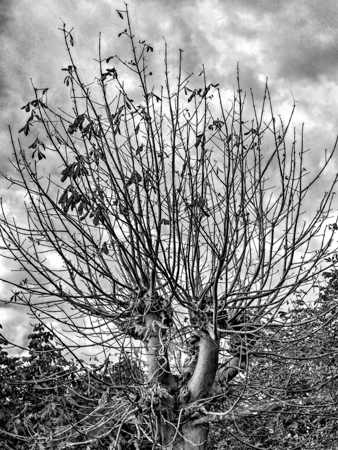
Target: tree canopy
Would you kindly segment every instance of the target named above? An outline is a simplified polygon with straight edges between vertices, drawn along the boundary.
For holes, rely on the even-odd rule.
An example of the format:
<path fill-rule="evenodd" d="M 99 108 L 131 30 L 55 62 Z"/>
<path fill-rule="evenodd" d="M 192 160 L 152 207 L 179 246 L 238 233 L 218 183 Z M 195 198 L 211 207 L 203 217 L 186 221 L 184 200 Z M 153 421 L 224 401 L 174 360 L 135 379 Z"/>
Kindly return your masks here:
<path fill-rule="evenodd" d="M 325 154 L 319 170 L 313 174 L 307 168 L 303 129 L 297 134 L 291 125 L 294 108 L 286 123 L 275 112 L 267 83 L 260 105 L 256 103 L 253 91 L 247 98 L 238 76 L 232 100 L 222 98 L 222 86 L 208 80 L 208 70 L 204 66 L 197 77 L 185 73 L 181 50 L 174 78 L 164 45 L 164 86 L 152 86 L 151 56 L 155 46 L 134 36 L 127 8 L 117 12 L 125 26 L 118 36 L 130 43 L 131 57 L 103 55 L 99 48 L 98 77 L 86 86 L 73 58 L 74 32 L 62 29 L 70 63 L 65 69 L 64 83 L 70 94 L 71 105 L 56 108 L 48 102 L 48 89 L 34 87 L 35 97 L 23 106 L 29 118 L 19 132 L 26 137 L 17 143 L 11 130 L 16 176 L 7 175 L 11 184 L 22 189 L 26 196 L 26 220 L 13 220 L 2 211 L 1 234 L 8 256 L 21 266 L 24 279 L 14 284 L 12 301 L 27 306 L 40 324 L 35 326 L 36 339 L 56 337 L 59 347 L 44 348 L 28 357 L 34 383 L 51 395 L 47 414 L 36 393 L 33 407 L 19 388 L 18 398 L 32 409 L 23 427 L 20 416 L 7 433 L 26 436 L 51 448 L 88 445 L 86 450 L 109 442 L 110 448 L 208 449 L 209 423 L 221 422 L 230 441 L 237 439 L 242 446 L 277 445 L 273 438 L 282 435 L 286 446 L 298 434 L 301 443 L 315 422 L 311 417 L 335 413 L 333 393 L 335 374 L 328 370 L 335 353 L 335 295 L 323 307 L 313 302 L 323 270 L 328 275 L 338 260 L 333 238 L 338 227 L 331 210 L 336 177 L 316 205 L 310 204 L 316 184 L 332 159 L 333 151 Z M 91 372 L 79 358 L 79 351 L 96 350 L 99 363 Z M 23 360 L 14 363 L 12 377 L 27 372 Z M 245 435 L 246 417 L 256 417 L 252 436 Z M 34 414 L 51 417 L 47 428 Z M 306 394 L 321 391 L 313 400 Z M 61 349 L 68 351 L 68 357 L 60 356 Z"/>

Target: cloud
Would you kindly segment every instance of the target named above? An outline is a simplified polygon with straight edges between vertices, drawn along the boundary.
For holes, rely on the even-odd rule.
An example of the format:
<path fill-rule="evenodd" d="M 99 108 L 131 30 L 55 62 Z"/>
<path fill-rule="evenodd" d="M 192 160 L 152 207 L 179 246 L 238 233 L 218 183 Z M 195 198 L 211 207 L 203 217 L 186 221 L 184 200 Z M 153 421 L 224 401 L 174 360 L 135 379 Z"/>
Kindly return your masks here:
<path fill-rule="evenodd" d="M 12 356 L 17 356 L 25 352 L 27 344 L 27 337 L 32 331 L 31 323 L 37 323 L 32 319 L 28 319 L 27 315 L 28 311 L 28 308 L 18 305 L 11 305 L 13 304 L 1 307 L 1 319 L 0 323 L 2 327 L 0 331 L 9 343 L 14 345 L 6 346 L 5 350 Z"/>

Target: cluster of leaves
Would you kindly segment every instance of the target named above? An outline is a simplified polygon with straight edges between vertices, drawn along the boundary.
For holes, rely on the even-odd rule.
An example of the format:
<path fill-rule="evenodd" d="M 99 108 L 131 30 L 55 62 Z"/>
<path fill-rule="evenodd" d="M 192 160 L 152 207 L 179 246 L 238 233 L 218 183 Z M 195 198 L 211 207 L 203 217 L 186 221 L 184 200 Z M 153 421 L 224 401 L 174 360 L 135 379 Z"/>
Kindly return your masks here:
<path fill-rule="evenodd" d="M 37 110 L 40 108 L 47 108 L 47 105 L 43 102 L 42 98 L 37 98 L 30 102 L 29 102 L 20 109 L 25 109 L 26 113 L 31 112 L 31 113 L 25 124 L 19 131 L 19 133 L 23 132 L 26 136 L 28 135 L 30 131 L 30 127 L 36 122 L 41 122 L 41 118 Z M 48 87 L 43 89 L 35 89 L 36 93 L 41 90 L 42 92 L 42 97 L 48 91 Z"/>
<path fill-rule="evenodd" d="M 133 381 L 132 371 L 136 369 L 126 358 L 113 365 L 108 360 L 103 364 L 85 364 L 81 361 L 65 359 L 58 345 L 54 344 L 55 336 L 41 324 L 37 324 L 29 336 L 28 355 L 19 357 L 10 356 L 5 349 L 9 344 L 5 338 L 1 336 L 0 345 L 0 432 L 1 440 L 7 449 L 24 450 L 32 450 L 38 448 L 53 449 L 60 448 L 65 441 L 77 442 L 76 448 L 82 450 L 110 448 L 115 443 L 112 421 L 108 420 L 112 410 L 119 406 L 121 396 L 120 392 L 127 388 L 127 392 L 131 395 L 130 385 Z M 119 446 L 133 449 L 137 448 L 129 438 L 135 434 L 125 423 L 119 435 Z"/>
<path fill-rule="evenodd" d="M 1 348 L 0 355 L 0 426 L 2 437 L 8 443 L 9 448 L 22 449 L 35 448 L 28 443 L 27 439 L 36 437 L 45 434 L 51 429 L 61 424 L 64 420 L 62 408 L 60 408 L 65 392 L 65 380 L 69 375 L 69 365 L 61 355 L 59 350 L 52 343 L 53 337 L 51 333 L 46 331 L 41 324 L 34 326 L 33 332 L 29 337 L 29 355 L 20 357 L 8 356 L 8 352 Z M 8 344 L 5 339 L 1 340 L 2 345 Z"/>
<path fill-rule="evenodd" d="M 338 369 L 337 365 L 338 357 L 338 269 L 324 273 L 327 283 L 321 287 L 318 297 L 312 305 L 295 298 L 289 317 L 284 317 L 285 325 L 276 331 L 265 332 L 254 351 L 256 358 L 251 364 L 250 373 L 252 382 L 245 386 L 247 393 L 251 394 L 252 403 L 258 405 L 257 411 L 250 410 L 232 423 L 226 422 L 217 425 L 213 432 L 217 441 L 235 450 L 246 448 L 245 444 L 266 449 L 291 449 L 295 448 L 310 449 L 336 449 L 338 422 Z M 240 381 L 230 387 L 229 395 L 235 398 L 244 387 Z M 259 402 L 271 403 L 271 408 L 259 410 Z M 298 326 L 288 326 L 289 322 L 303 324 Z M 263 395 L 257 386 L 264 386 Z M 316 316 L 316 327 L 312 324 Z"/>
<path fill-rule="evenodd" d="M 320 293 L 314 304 L 307 304 L 296 299 L 291 310 L 292 322 L 303 323 L 297 327 L 288 327 L 288 318 L 279 330 L 266 331 L 254 348 L 256 358 L 251 365 L 251 379 L 256 381 L 244 386 L 255 404 L 271 402 L 271 409 L 252 411 L 229 423 L 228 419 L 214 426 L 212 435 L 219 444 L 237 450 L 245 448 L 247 444 L 266 449 L 321 448 L 332 449 L 337 441 L 338 394 L 338 371 L 337 367 L 338 347 L 338 308 L 337 303 L 338 281 L 338 270 L 326 273 L 326 285 L 320 288 Z M 144 375 L 127 357 L 115 364 L 110 363 L 85 365 L 81 362 L 64 358 L 53 334 L 41 324 L 37 324 L 29 336 L 29 355 L 20 357 L 9 356 L 5 349 L 9 345 L 5 338 L 1 336 L 0 359 L 0 430 L 2 439 L 8 449 L 35 450 L 37 442 L 45 448 L 56 449 L 63 441 L 75 439 L 80 450 L 111 448 L 140 449 L 135 437 L 135 430 L 132 424 L 125 423 L 117 441 L 115 432 L 117 417 L 108 420 L 112 409 L 119 408 L 122 391 L 124 398 L 130 397 L 130 404 L 139 405 L 134 417 L 142 416 L 154 401 L 135 389 Z M 240 379 L 229 384 L 229 398 L 238 396 L 243 386 Z M 312 321 L 314 315 L 318 318 L 314 336 L 303 337 L 310 333 L 306 323 Z M 90 433 L 93 427 L 100 431 L 98 439 Z M 285 350 L 295 364 L 286 363 Z M 262 390 L 257 389 L 258 384 L 263 385 L 266 398 L 262 399 Z"/>

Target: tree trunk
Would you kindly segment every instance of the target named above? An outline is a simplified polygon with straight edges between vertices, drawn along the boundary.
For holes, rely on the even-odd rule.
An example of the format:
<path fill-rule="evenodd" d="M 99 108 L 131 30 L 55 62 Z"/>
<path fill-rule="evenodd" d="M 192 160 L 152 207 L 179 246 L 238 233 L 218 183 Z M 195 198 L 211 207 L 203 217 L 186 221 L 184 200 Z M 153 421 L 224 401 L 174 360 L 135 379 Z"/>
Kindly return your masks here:
<path fill-rule="evenodd" d="M 148 331 L 146 345 L 147 349 L 148 369 L 148 380 L 151 382 L 157 382 L 167 390 L 168 396 L 164 399 L 161 400 L 161 415 L 159 416 L 161 440 L 163 447 L 170 450 L 175 448 L 170 444 L 175 438 L 175 434 L 176 430 L 173 424 L 175 420 L 174 415 L 174 409 L 175 399 L 171 393 L 177 389 L 177 383 L 170 370 L 170 368 L 166 353 L 163 351 L 163 346 L 161 342 L 160 335 L 162 331 L 158 324 L 161 322 L 161 317 L 155 313 L 148 313 L 145 317 L 145 324 Z"/>
<path fill-rule="evenodd" d="M 168 450 L 207 450 L 208 446 L 208 438 L 209 428 L 208 424 L 204 424 L 194 425 L 192 420 L 180 427 L 179 433 L 171 437 L 171 441 L 175 436 L 175 440 L 173 442 L 167 441 L 166 442 L 171 444 L 169 445 L 163 444 L 163 449 Z"/>
<path fill-rule="evenodd" d="M 196 367 L 192 376 L 187 385 L 186 396 L 186 403 L 181 401 L 181 407 L 188 406 L 190 402 L 205 398 L 212 397 L 214 389 L 215 377 L 218 365 L 219 339 L 213 340 L 207 332 L 201 332 L 198 357 Z M 207 450 L 208 444 L 209 425 L 205 423 L 201 424 L 195 424 L 193 419 L 181 425 L 178 431 L 172 427 L 170 431 L 170 440 L 168 434 L 163 442 L 163 447 L 167 450 Z"/>
<path fill-rule="evenodd" d="M 166 450 L 207 450 L 208 446 L 208 441 L 209 425 L 205 423 L 201 424 L 195 424 L 193 418 L 190 420 L 184 419 L 183 423 L 177 423 L 177 417 L 174 410 L 175 404 L 175 396 L 178 388 L 176 380 L 171 372 L 167 358 L 163 351 L 163 344 L 160 336 L 163 330 L 159 327 L 160 317 L 155 313 L 148 313 L 145 317 L 145 324 L 148 331 L 146 343 L 148 362 L 148 378 L 149 382 L 157 382 L 167 390 L 167 396 L 161 400 L 161 410 L 159 416 L 160 431 L 162 448 Z M 181 408 L 185 408 L 190 403 L 205 398 L 212 397 L 213 393 L 216 373 L 218 366 L 219 339 L 213 340 L 208 333 L 203 330 L 201 333 L 197 363 L 193 375 L 185 387 L 185 395 L 180 398 Z"/>
<path fill-rule="evenodd" d="M 188 387 L 190 394 L 189 401 L 194 401 L 212 396 L 214 392 L 215 377 L 218 367 L 219 343 L 219 337 L 214 341 L 207 332 L 201 331 L 198 357 L 196 367 L 193 374 L 188 383 Z"/>

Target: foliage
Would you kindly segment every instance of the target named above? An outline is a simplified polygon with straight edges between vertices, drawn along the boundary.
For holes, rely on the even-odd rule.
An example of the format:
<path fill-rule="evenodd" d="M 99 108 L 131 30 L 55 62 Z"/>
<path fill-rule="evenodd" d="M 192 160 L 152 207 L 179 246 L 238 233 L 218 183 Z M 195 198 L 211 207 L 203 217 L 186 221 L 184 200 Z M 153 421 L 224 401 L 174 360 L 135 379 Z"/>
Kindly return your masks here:
<path fill-rule="evenodd" d="M 295 448 L 310 449 L 335 449 L 337 440 L 338 374 L 337 364 L 338 348 L 338 270 L 334 270 L 323 273 L 326 281 L 319 286 L 319 294 L 312 303 L 297 300 L 292 306 L 290 316 L 284 326 L 266 335 L 255 349 L 257 360 L 251 367 L 251 377 L 256 383 L 245 385 L 252 397 L 258 397 L 255 404 L 259 405 L 263 393 L 265 400 L 272 400 L 270 409 L 246 411 L 246 415 L 232 423 L 226 422 L 218 424 L 215 431 L 218 441 L 225 443 L 232 449 L 242 449 L 245 442 L 263 449 L 291 449 Z M 257 384 L 264 387 L 258 391 Z"/>
<path fill-rule="evenodd" d="M 96 449 L 105 449 L 114 444 L 114 435 L 121 424 L 115 422 L 111 423 L 112 410 L 116 411 L 121 406 L 124 390 L 129 396 L 134 396 L 130 380 L 139 372 L 132 362 L 124 359 L 114 364 L 107 359 L 104 364 L 86 364 L 82 361 L 63 358 L 61 351 L 61 346 L 53 344 L 54 334 L 40 323 L 34 326 L 33 333 L 29 335 L 29 356 L 15 357 L 11 356 L 3 349 L 9 344 L 4 337 L 0 337 L 3 346 L 0 350 L 0 431 L 3 444 L 5 448 L 18 450 L 47 449 L 61 449 L 67 443 L 77 442 L 79 450 Z M 128 450 L 132 427 L 124 423 L 120 430 L 120 441 Z"/>
<path fill-rule="evenodd" d="M 327 282 L 321 286 L 319 295 L 311 305 L 300 302 L 291 309 L 296 323 L 311 322 L 311 328 L 302 325 L 290 328 L 286 325 L 271 336 L 267 335 L 255 349 L 256 363 L 251 366 L 251 378 L 256 380 L 256 385 L 245 385 L 252 399 L 257 396 L 257 384 L 264 388 L 265 398 L 273 400 L 270 408 L 245 411 L 243 417 L 218 422 L 214 425 L 211 435 L 220 448 L 242 449 L 246 443 L 265 449 L 319 448 L 333 449 L 337 440 L 337 410 L 338 374 L 336 361 L 338 356 L 338 327 L 337 314 L 338 271 L 334 270 L 324 274 Z M 8 448 L 23 449 L 34 449 L 36 442 L 44 442 L 47 448 L 57 448 L 57 444 L 50 442 L 44 437 L 59 433 L 61 442 L 68 439 L 74 439 L 74 433 L 64 432 L 72 424 L 78 424 L 76 429 L 81 430 L 88 440 L 88 413 L 95 410 L 96 414 L 92 420 L 95 425 L 108 413 L 99 409 L 111 403 L 114 410 L 121 397 L 122 391 L 137 401 L 133 388 L 136 376 L 141 377 L 140 370 L 127 360 L 113 364 L 106 362 L 103 367 L 97 362 L 90 365 L 61 357 L 61 346 L 55 347 L 51 342 L 56 338 L 39 323 L 29 336 L 29 357 L 9 357 L 4 349 L 8 344 L 5 338 L 1 338 L 0 382 L 1 396 L 0 410 L 2 438 Z M 117 427 L 115 415 L 111 415 L 109 432 L 105 438 L 91 439 L 91 448 L 105 448 L 114 442 Z M 124 425 L 120 439 L 124 449 L 134 442 L 131 438 L 133 427 Z M 228 395 L 235 398 L 242 383 L 232 382 L 229 387 Z M 290 363 L 283 354 L 286 348 L 294 360 Z M 317 330 L 313 328 L 311 319 L 315 314 Z M 86 438 L 76 433 L 79 444 Z M 139 411 L 142 411 L 142 400 L 138 399 Z M 303 338 L 302 333 L 308 335 L 309 331 L 314 335 Z M 328 314 L 334 317 L 328 325 Z M 263 389 L 258 392 L 261 398 Z M 88 448 L 87 444 L 83 444 L 84 449 Z"/>

